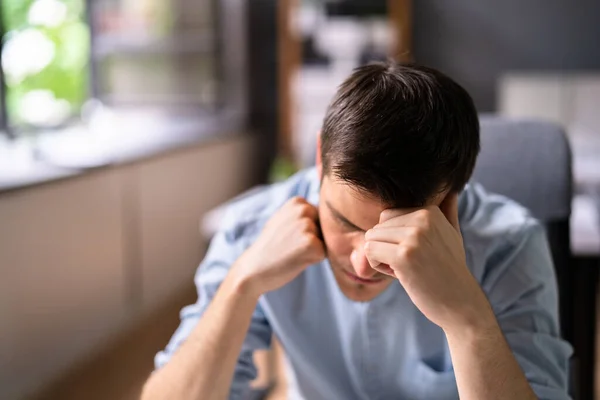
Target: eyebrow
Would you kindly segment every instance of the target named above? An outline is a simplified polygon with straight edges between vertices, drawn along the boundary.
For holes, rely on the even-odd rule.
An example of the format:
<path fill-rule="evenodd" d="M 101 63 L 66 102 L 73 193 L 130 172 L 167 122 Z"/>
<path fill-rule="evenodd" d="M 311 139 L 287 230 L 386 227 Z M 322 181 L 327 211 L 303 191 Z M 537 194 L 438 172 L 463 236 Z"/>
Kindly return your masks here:
<path fill-rule="evenodd" d="M 364 230 L 351 222 L 346 218 L 339 212 L 327 201 L 325 201 L 326 204 L 336 219 L 337 219 L 344 224 L 353 229 L 357 231 L 364 231 Z"/>

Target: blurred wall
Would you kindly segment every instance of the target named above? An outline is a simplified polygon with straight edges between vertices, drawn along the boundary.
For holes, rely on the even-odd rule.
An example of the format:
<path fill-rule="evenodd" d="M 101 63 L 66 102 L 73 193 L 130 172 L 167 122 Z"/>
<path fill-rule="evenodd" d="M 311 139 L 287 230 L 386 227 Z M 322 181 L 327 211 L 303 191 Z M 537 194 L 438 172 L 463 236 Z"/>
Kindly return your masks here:
<path fill-rule="evenodd" d="M 533 0 L 529 1 L 513 0 L 496 1 L 492 0 L 432 0 L 428 1 L 413 1 L 413 51 L 416 61 L 440 69 L 464 85 L 473 97 L 480 111 L 494 111 L 496 107 L 496 88 L 499 77 L 506 71 L 539 70 L 543 71 L 600 69 L 600 47 L 597 42 L 600 37 L 600 0 Z"/>
<path fill-rule="evenodd" d="M 206 242 L 199 232 L 200 219 L 205 212 L 242 191 L 255 183 L 256 137 L 248 134 L 180 150 L 132 164 L 105 169 L 61 181 L 0 194 L 0 399 L 21 398 L 102 347 L 110 339 L 159 307 L 184 288 L 191 287 L 193 275 L 203 254 Z"/>

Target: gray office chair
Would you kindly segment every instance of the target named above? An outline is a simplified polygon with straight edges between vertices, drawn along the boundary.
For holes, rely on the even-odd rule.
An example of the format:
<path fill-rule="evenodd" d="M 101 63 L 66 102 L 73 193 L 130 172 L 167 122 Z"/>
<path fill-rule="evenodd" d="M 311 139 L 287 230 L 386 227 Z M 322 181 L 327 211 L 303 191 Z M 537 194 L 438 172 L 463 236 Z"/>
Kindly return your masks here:
<path fill-rule="evenodd" d="M 473 179 L 483 184 L 488 190 L 512 198 L 526 207 L 545 225 L 556 271 L 559 293 L 559 306 L 562 336 L 574 346 L 575 353 L 571 365 L 571 391 L 574 398 L 593 399 L 594 365 L 594 315 L 585 317 L 577 314 L 594 302 L 594 293 L 582 294 L 578 281 L 577 269 L 571 256 L 569 220 L 571 213 L 572 189 L 571 156 L 569 144 L 562 128 L 551 123 L 532 120 L 511 120 L 499 117 L 485 116 L 480 118 L 482 148 L 475 170 Z"/>

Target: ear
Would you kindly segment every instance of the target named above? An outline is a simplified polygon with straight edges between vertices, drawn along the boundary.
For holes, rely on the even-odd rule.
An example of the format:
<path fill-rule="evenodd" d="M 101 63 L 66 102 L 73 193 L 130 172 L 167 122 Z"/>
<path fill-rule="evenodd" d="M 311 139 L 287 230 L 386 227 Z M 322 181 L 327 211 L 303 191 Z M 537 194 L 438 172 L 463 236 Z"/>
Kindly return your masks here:
<path fill-rule="evenodd" d="M 444 199 L 441 203 L 439 207 L 442 212 L 454 228 L 460 233 L 460 228 L 458 214 L 458 193 L 452 191 L 447 193 Z"/>
<path fill-rule="evenodd" d="M 321 180 L 322 178 L 322 169 L 321 148 L 321 132 L 319 131 L 317 132 L 316 145 L 316 158 L 315 163 L 318 175 Z"/>

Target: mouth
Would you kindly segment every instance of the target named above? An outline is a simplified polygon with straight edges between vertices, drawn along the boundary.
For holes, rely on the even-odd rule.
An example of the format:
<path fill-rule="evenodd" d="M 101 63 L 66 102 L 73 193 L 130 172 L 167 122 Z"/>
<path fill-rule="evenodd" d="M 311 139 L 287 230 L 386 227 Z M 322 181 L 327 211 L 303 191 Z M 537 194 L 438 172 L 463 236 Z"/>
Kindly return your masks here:
<path fill-rule="evenodd" d="M 343 273 L 347 276 L 352 280 L 358 283 L 364 284 L 367 285 L 374 285 L 383 282 L 384 280 L 383 278 L 373 279 L 369 279 L 361 278 L 343 269 L 342 268 Z"/>

